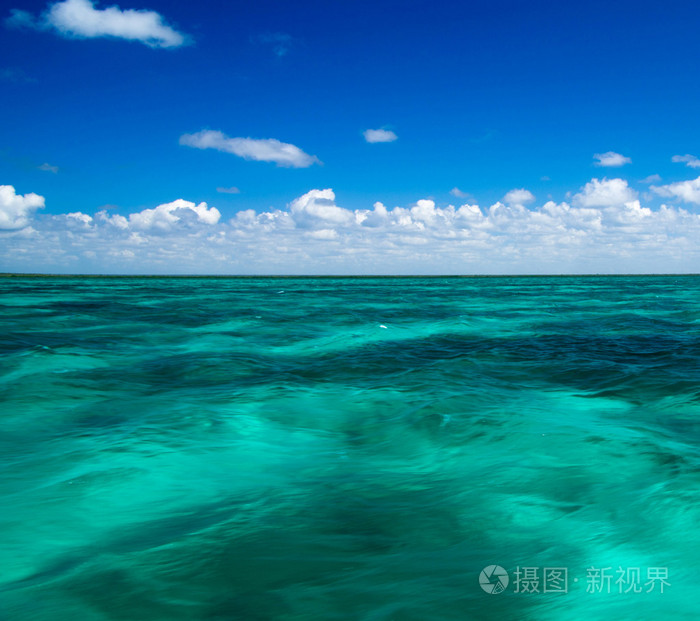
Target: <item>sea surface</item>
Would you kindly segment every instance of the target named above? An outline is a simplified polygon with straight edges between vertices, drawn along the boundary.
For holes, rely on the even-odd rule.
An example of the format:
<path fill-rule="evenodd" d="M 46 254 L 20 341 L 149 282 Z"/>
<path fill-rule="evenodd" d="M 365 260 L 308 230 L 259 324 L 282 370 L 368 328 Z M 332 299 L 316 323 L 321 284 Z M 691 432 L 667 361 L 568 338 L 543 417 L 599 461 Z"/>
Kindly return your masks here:
<path fill-rule="evenodd" d="M 700 276 L 588 277 L 390 278 L 0 278 L 0 617 L 1 621 L 358 620 L 460 620 L 699 619 L 700 602 Z"/>

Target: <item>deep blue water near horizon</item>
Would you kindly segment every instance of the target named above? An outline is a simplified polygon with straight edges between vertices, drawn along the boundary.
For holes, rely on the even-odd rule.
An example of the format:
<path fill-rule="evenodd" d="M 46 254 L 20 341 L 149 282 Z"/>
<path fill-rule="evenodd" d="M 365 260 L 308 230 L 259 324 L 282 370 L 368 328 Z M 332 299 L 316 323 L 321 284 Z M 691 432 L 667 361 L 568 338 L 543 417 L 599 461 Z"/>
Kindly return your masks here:
<path fill-rule="evenodd" d="M 0 620 L 48 621 L 285 619 L 454 620 L 698 619 L 697 570 L 700 553 L 700 276 L 578 276 L 572 277 L 408 278 L 0 278 Z M 490 595 L 479 586 L 480 571 L 491 564 L 504 567 L 510 579 L 505 592 Z M 566 593 L 562 588 L 544 568 L 566 569 Z"/>

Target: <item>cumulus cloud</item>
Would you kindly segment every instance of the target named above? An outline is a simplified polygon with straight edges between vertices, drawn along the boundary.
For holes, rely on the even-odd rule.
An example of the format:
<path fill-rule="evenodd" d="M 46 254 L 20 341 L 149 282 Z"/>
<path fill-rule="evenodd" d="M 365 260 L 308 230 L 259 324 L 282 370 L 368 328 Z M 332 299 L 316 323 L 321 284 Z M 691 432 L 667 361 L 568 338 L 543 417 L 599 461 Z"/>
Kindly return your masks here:
<path fill-rule="evenodd" d="M 130 9 L 121 10 L 117 5 L 97 10 L 91 0 L 64 0 L 53 4 L 38 18 L 25 11 L 13 9 L 10 16 L 6 21 L 9 26 L 16 27 L 33 28 L 43 30 L 52 30 L 63 36 L 71 38 L 87 38 L 110 37 L 139 41 L 151 47 L 164 48 L 178 47 L 187 43 L 187 38 L 166 23 L 161 15 L 155 11 Z"/>
<path fill-rule="evenodd" d="M 672 162 L 677 163 L 685 163 L 687 167 L 696 168 L 700 168 L 700 159 L 690 154 L 684 155 L 674 155 L 672 158 Z"/>
<path fill-rule="evenodd" d="M 316 157 L 307 154 L 295 145 L 284 143 L 274 139 L 231 138 L 219 131 L 206 130 L 191 134 L 183 134 L 180 138 L 180 144 L 200 149 L 213 149 L 234 154 L 247 160 L 273 162 L 282 167 L 289 167 L 304 168 L 320 162 Z"/>
<path fill-rule="evenodd" d="M 655 208 L 640 203 L 636 193 L 624 179 L 592 179 L 566 201 L 523 206 L 527 194 L 513 195 L 512 200 L 481 206 L 475 203 L 441 205 L 426 197 L 408 205 L 390 207 L 379 201 L 363 209 L 345 208 L 332 189 L 313 189 L 290 201 L 285 207 L 258 212 L 247 208 L 226 219 L 215 208 L 181 199 L 129 214 L 117 214 L 103 210 L 93 216 L 80 212 L 55 215 L 41 214 L 30 219 L 26 212 L 44 204 L 36 195 L 16 196 L 13 188 L 1 190 L 3 213 L 13 203 L 12 230 L 0 231 L 0 271 L 75 271 L 169 273 L 239 273 L 246 274 L 333 273 L 543 273 L 695 271 L 700 257 L 700 216 L 682 208 L 662 204 Z"/>
<path fill-rule="evenodd" d="M 535 200 L 535 196 L 529 191 L 525 189 L 513 189 L 506 194 L 503 198 L 503 202 L 510 205 L 524 205 L 530 203 Z"/>
<path fill-rule="evenodd" d="M 599 180 L 595 177 L 583 187 L 582 190 L 573 197 L 573 202 L 577 205 L 583 207 L 605 207 L 620 206 L 637 199 L 637 192 L 630 188 L 627 181 L 619 178 Z"/>
<path fill-rule="evenodd" d="M 89 214 L 85 214 L 81 212 L 72 212 L 65 215 L 68 222 L 78 223 L 85 226 L 90 226 L 93 222 L 93 218 Z"/>
<path fill-rule="evenodd" d="M 172 231 L 178 226 L 184 226 L 190 224 L 196 224 L 215 225 L 221 217 L 219 210 L 214 207 L 209 208 L 204 201 L 198 204 L 182 199 L 178 199 L 169 203 L 162 204 L 152 209 L 146 209 L 129 215 L 128 219 L 118 214 L 110 216 L 104 211 L 100 212 L 99 216 L 101 220 L 123 230 L 144 231 L 167 233 Z"/>
<path fill-rule="evenodd" d="M 649 184 L 661 182 L 662 178 L 660 175 L 656 174 L 652 174 L 641 180 L 640 179 L 640 183 Z"/>
<path fill-rule="evenodd" d="M 620 167 L 626 164 L 631 163 L 631 159 L 615 152 L 610 151 L 602 154 L 594 154 L 594 159 L 596 159 L 595 166 L 604 167 Z"/>
<path fill-rule="evenodd" d="M 234 186 L 230 186 L 232 187 L 217 187 L 217 192 L 227 194 L 240 194 L 240 191 L 241 192 L 239 188 Z"/>
<path fill-rule="evenodd" d="M 54 173 L 54 174 L 58 173 L 59 169 L 59 167 L 51 165 L 47 163 L 45 163 L 37 167 L 37 169 L 42 171 Z"/>
<path fill-rule="evenodd" d="M 392 142 L 398 139 L 398 136 L 392 131 L 384 129 L 367 129 L 362 133 L 367 143 L 383 143 Z"/>
<path fill-rule="evenodd" d="M 339 207 L 335 203 L 335 195 L 332 189 L 312 190 L 291 202 L 289 211 L 297 225 L 314 227 L 318 228 L 330 225 L 342 225 L 353 221 L 353 212 Z"/>
<path fill-rule="evenodd" d="M 451 195 L 457 198 L 462 198 L 460 199 L 468 198 L 469 194 L 465 192 L 464 192 L 457 187 L 454 187 L 450 192 Z"/>
<path fill-rule="evenodd" d="M 698 204 L 700 205 L 700 176 L 696 179 L 673 183 L 661 186 L 651 186 L 651 190 L 661 196 L 679 199 L 684 202 Z"/>
<path fill-rule="evenodd" d="M 28 225 L 35 210 L 45 206 L 45 198 L 34 193 L 30 193 L 22 195 L 17 195 L 14 187 L 10 185 L 0 185 L 0 229 L 10 230 L 23 228 Z"/>

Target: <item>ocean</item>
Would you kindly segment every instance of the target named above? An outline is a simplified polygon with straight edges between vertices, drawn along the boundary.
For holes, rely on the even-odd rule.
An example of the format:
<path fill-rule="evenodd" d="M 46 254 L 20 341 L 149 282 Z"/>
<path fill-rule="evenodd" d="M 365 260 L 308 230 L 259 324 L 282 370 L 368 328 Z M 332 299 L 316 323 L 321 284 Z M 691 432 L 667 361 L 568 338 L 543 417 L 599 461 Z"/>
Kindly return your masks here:
<path fill-rule="evenodd" d="M 0 277 L 0 618 L 4 621 L 268 620 L 459 620 L 698 619 L 700 543 L 700 276 L 575 276 L 570 277 L 396 278 L 200 278 Z"/>

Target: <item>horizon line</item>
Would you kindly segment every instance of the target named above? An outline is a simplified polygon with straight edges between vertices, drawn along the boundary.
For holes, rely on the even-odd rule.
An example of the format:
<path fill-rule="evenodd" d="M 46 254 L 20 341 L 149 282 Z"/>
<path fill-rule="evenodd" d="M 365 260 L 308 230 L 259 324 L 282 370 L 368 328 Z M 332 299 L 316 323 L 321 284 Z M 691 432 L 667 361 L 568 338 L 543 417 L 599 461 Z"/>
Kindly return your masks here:
<path fill-rule="evenodd" d="M 547 274 L 511 274 L 507 273 L 499 274 L 205 274 L 137 274 L 119 273 L 111 274 L 97 273 L 5 272 L 0 272 L 0 278 L 179 278 L 240 279 L 263 278 L 323 278 L 327 279 L 374 278 L 520 278 L 618 277 L 645 276 L 659 277 L 664 276 L 700 276 L 700 272 L 662 273 L 573 273 Z"/>

